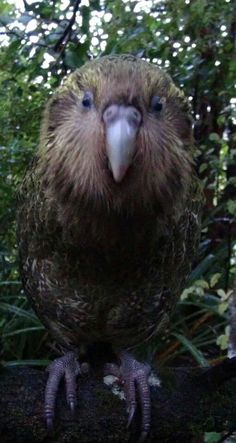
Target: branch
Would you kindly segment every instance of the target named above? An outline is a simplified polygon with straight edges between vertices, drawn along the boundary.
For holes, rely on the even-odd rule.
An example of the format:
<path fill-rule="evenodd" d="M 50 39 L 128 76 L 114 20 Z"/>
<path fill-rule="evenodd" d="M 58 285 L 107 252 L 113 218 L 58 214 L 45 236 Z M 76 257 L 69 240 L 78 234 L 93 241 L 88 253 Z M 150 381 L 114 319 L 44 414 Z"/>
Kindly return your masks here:
<path fill-rule="evenodd" d="M 75 22 L 76 18 L 76 16 L 81 0 L 76 0 L 74 5 L 73 12 L 71 19 L 70 19 L 68 24 L 65 29 L 60 38 L 57 42 L 54 47 L 54 51 L 57 52 L 58 52 L 59 50 L 60 54 L 64 51 L 66 45 L 70 38 L 72 30 L 72 28 Z"/>
<path fill-rule="evenodd" d="M 131 432 L 126 429 L 127 415 L 125 409 L 125 402 L 116 395 L 97 376 L 86 376 L 78 379 L 78 405 L 73 418 L 65 402 L 64 386 L 62 385 L 58 393 L 54 435 L 49 435 L 45 427 L 42 411 L 43 407 L 44 390 L 47 377 L 45 372 L 29 368 L 5 369 L 0 373 L 0 431 L 1 443 L 18 443 L 23 442 L 46 443 L 54 441 L 72 443 L 76 441 L 82 443 L 107 442 L 114 443 L 137 442 L 140 419 L 138 413 Z M 206 431 L 230 432 L 236 430 L 236 364 L 236 358 L 230 360 L 226 359 L 223 363 L 210 369 L 182 368 L 163 368 L 160 374 L 162 382 L 161 387 L 151 386 L 152 404 L 152 427 L 149 443 L 177 443 L 190 442 L 194 435 L 198 435 Z"/>

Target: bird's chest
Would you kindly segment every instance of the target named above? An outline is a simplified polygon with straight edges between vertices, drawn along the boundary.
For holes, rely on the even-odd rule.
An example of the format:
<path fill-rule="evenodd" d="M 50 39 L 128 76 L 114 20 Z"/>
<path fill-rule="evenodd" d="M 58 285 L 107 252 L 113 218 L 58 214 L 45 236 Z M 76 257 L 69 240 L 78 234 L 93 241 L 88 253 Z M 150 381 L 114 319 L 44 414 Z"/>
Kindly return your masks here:
<path fill-rule="evenodd" d="M 118 346 L 132 346 L 150 336 L 162 320 L 166 316 L 173 305 L 173 294 L 170 294 L 170 286 L 171 275 L 168 268 L 168 257 L 172 257 L 170 236 L 160 235 L 156 230 L 156 225 L 148 220 L 139 220 L 135 222 L 127 221 L 123 224 L 111 226 L 101 224 L 100 228 L 95 233 L 90 230 L 81 230 L 63 242 L 58 241 L 55 250 L 49 260 L 45 260 L 39 265 L 40 269 L 39 296 L 35 302 L 38 313 L 43 309 L 43 316 L 49 328 L 55 331 L 57 335 L 63 336 L 68 345 L 74 345 L 78 342 L 110 341 Z M 44 300 L 47 296 L 47 312 L 45 316 Z"/>
<path fill-rule="evenodd" d="M 158 237 L 155 220 L 141 217 L 134 218 L 119 219 L 99 219 L 93 223 L 88 223 L 78 227 L 78 230 L 74 230 L 69 241 L 64 243 L 64 245 L 54 261 L 58 264 L 60 275 L 70 275 L 70 279 L 84 284 L 121 285 L 130 281 L 134 282 L 144 274 L 155 252 L 155 245 Z"/>
<path fill-rule="evenodd" d="M 98 242 L 79 242 L 72 248 L 68 249 L 54 257 L 51 273 L 52 280 L 57 281 L 57 305 L 56 314 L 58 322 L 71 332 L 71 336 L 74 341 L 76 330 L 80 341 L 82 335 L 84 341 L 111 341 L 119 346 L 124 343 L 132 345 L 141 341 L 151 335 L 158 322 L 168 310 L 167 306 L 170 300 L 169 291 L 164 287 L 163 258 L 164 248 L 161 252 L 161 240 L 155 236 L 154 228 L 145 231 L 140 227 L 139 231 L 120 229 L 115 237 L 113 233 L 112 243 L 107 239 L 108 244 L 103 246 Z M 160 253 L 156 252 L 159 247 Z"/>
<path fill-rule="evenodd" d="M 55 314 L 58 322 L 68 333 L 68 337 L 71 335 L 73 342 L 80 341 L 90 342 L 103 341 L 111 342 L 118 346 L 126 345 L 133 346 L 137 341 L 139 342 L 151 335 L 159 321 L 167 311 L 168 302 L 171 302 L 170 291 L 164 287 L 162 276 L 158 277 L 156 272 L 156 278 L 149 279 L 147 274 L 142 276 L 141 267 L 136 273 L 136 280 L 134 270 L 132 271 L 131 278 L 123 273 L 124 280 L 121 279 L 122 272 L 114 269 L 112 277 L 105 279 L 104 276 L 95 278 L 94 274 L 88 281 L 84 274 L 81 278 L 77 278 L 73 275 L 70 281 L 61 280 L 60 285 L 57 289 Z M 113 277 L 116 275 L 118 276 L 117 280 Z"/>

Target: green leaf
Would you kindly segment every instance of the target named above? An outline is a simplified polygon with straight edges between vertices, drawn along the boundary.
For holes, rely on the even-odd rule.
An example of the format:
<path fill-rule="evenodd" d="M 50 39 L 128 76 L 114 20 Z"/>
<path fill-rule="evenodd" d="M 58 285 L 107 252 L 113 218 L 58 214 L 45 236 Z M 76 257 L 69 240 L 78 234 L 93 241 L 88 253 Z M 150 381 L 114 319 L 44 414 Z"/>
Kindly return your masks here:
<path fill-rule="evenodd" d="M 201 174 L 208 168 L 208 164 L 207 163 L 203 163 L 200 165 L 199 172 Z"/>
<path fill-rule="evenodd" d="M 1 0 L 0 5 L 0 15 L 6 15 L 10 13 L 13 8 L 13 4 L 11 5 L 6 1 L 5 0 Z"/>
<path fill-rule="evenodd" d="M 219 308 L 218 307 L 219 314 L 224 314 L 227 309 L 228 309 L 229 305 L 229 303 L 227 302 L 222 302 L 224 303 L 220 303 Z"/>
<path fill-rule="evenodd" d="M 219 289 L 218 288 L 217 293 L 219 296 L 220 297 L 222 298 L 220 299 L 225 299 L 226 298 L 226 294 L 224 290 L 223 289 Z"/>
<path fill-rule="evenodd" d="M 221 276 L 221 273 L 217 273 L 213 275 L 210 280 L 210 287 L 213 288 L 218 282 Z"/>
<path fill-rule="evenodd" d="M 195 286 L 205 289 L 209 289 L 209 285 L 207 281 L 205 280 L 203 280 L 199 279 L 201 280 L 196 280 L 194 284 L 195 284 Z"/>
<path fill-rule="evenodd" d="M 228 343 L 229 339 L 228 335 L 224 334 L 222 334 L 218 337 L 217 338 L 216 342 L 218 346 L 219 346 L 222 351 L 224 351 L 228 349 Z"/>
<path fill-rule="evenodd" d="M 4 26 L 5 26 L 13 22 L 14 20 L 11 16 L 5 15 L 0 15 L 0 24 Z"/>
<path fill-rule="evenodd" d="M 25 13 L 21 14 L 21 15 L 18 20 L 23 24 L 26 25 L 34 18 L 33 16 L 26 13 Z"/>
<path fill-rule="evenodd" d="M 17 367 L 24 366 L 42 366 L 44 367 L 49 365 L 51 361 L 46 359 L 37 359 L 39 360 L 33 359 L 19 360 L 13 361 L 3 362 L 3 366 L 7 368 Z"/>
<path fill-rule="evenodd" d="M 181 295 L 181 299 L 182 301 L 187 299 L 189 295 L 193 293 L 194 291 L 194 287 L 190 286 L 189 288 L 184 289 Z"/>
<path fill-rule="evenodd" d="M 192 284 L 195 280 L 200 279 L 205 272 L 211 267 L 212 267 L 213 263 L 216 259 L 214 255 L 213 254 L 209 254 L 202 260 L 199 263 L 193 270 L 190 275 L 188 280 L 188 284 Z"/>
<path fill-rule="evenodd" d="M 9 312 L 20 317 L 25 318 L 34 322 L 39 323 L 39 321 L 35 314 L 27 310 L 21 308 L 17 306 L 8 304 L 9 303 L 2 303 L 1 301 L 0 306 L 0 310 L 7 312 Z"/>
<path fill-rule="evenodd" d="M 200 350 L 188 339 L 184 336 L 180 334 L 174 333 L 176 334 L 173 334 L 180 342 L 193 356 L 199 365 L 203 367 L 208 367 L 209 365 L 207 361 Z"/>
<path fill-rule="evenodd" d="M 21 286 L 22 285 L 21 281 L 13 280 L 9 281 L 0 281 L 0 286 L 4 286 L 13 285 Z"/>
<path fill-rule="evenodd" d="M 11 332 L 7 333 L 3 333 L 2 336 L 6 338 L 7 337 L 13 336 L 19 334 L 26 333 L 34 331 L 41 331 L 46 329 L 42 326 L 36 326 L 34 327 L 23 328 L 21 329 L 15 330 Z"/>
<path fill-rule="evenodd" d="M 218 443 L 221 439 L 222 437 L 220 433 L 214 432 L 205 432 L 204 437 L 204 442 L 207 443 Z"/>
<path fill-rule="evenodd" d="M 215 142 L 220 143 L 221 141 L 221 139 L 217 133 L 214 132 L 209 135 L 209 140 Z"/>
<path fill-rule="evenodd" d="M 48 6 L 48 2 L 39 2 L 42 4 L 39 4 L 39 8 L 37 9 L 37 13 L 39 13 L 42 19 L 48 19 L 52 16 L 53 12 L 53 7 L 49 5 Z"/>
<path fill-rule="evenodd" d="M 229 200 L 228 200 L 227 204 L 227 208 L 230 214 L 234 215 L 235 217 L 236 215 L 236 201 L 235 201 L 231 199 Z"/>
<path fill-rule="evenodd" d="M 75 69 L 81 66 L 85 61 L 85 56 L 87 48 L 87 43 L 79 45 L 76 47 L 73 46 L 75 45 L 70 45 L 70 47 L 66 50 L 65 57 L 65 61 L 67 65 L 71 68 Z"/>

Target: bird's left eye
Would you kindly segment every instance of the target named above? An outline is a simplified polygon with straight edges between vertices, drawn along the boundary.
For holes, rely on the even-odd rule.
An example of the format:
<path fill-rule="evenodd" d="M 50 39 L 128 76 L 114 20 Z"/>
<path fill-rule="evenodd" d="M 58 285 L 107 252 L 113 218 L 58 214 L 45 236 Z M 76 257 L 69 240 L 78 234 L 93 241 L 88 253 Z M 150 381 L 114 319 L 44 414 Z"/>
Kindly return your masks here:
<path fill-rule="evenodd" d="M 152 111 L 156 112 L 160 112 L 162 110 L 163 106 L 161 99 L 159 96 L 153 96 L 151 102 L 151 107 Z"/>
<path fill-rule="evenodd" d="M 91 108 L 93 101 L 93 97 L 91 92 L 85 92 L 84 96 L 82 100 L 82 103 L 83 107 L 88 109 Z"/>

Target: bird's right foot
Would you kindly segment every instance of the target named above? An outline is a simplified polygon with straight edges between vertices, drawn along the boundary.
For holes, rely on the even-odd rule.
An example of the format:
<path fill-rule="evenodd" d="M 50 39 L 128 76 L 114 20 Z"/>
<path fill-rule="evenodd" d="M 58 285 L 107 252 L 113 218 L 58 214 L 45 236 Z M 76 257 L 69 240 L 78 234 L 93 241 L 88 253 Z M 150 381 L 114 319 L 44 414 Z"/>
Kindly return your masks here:
<path fill-rule="evenodd" d="M 128 414 L 128 427 L 129 427 L 134 417 L 136 410 L 138 400 L 141 408 L 141 432 L 138 443 L 143 443 L 146 439 L 150 429 L 151 417 L 151 409 L 150 388 L 148 383 L 148 379 L 151 369 L 148 364 L 138 362 L 130 353 L 124 351 L 119 353 L 119 356 L 121 363 L 120 367 L 114 364 L 107 364 L 105 367 L 105 374 L 107 375 L 111 374 L 117 377 L 121 380 L 124 388 L 126 399 Z"/>
<path fill-rule="evenodd" d="M 58 387 L 60 382 L 63 377 L 65 378 L 66 390 L 66 399 L 71 411 L 74 412 L 75 407 L 77 402 L 76 391 L 76 380 L 77 376 L 81 371 L 80 366 L 77 360 L 76 354 L 73 352 L 67 352 L 63 357 L 55 359 L 47 368 L 49 375 L 46 386 L 45 395 L 44 411 L 46 420 L 47 428 L 52 430 L 55 411 L 55 404 Z"/>

